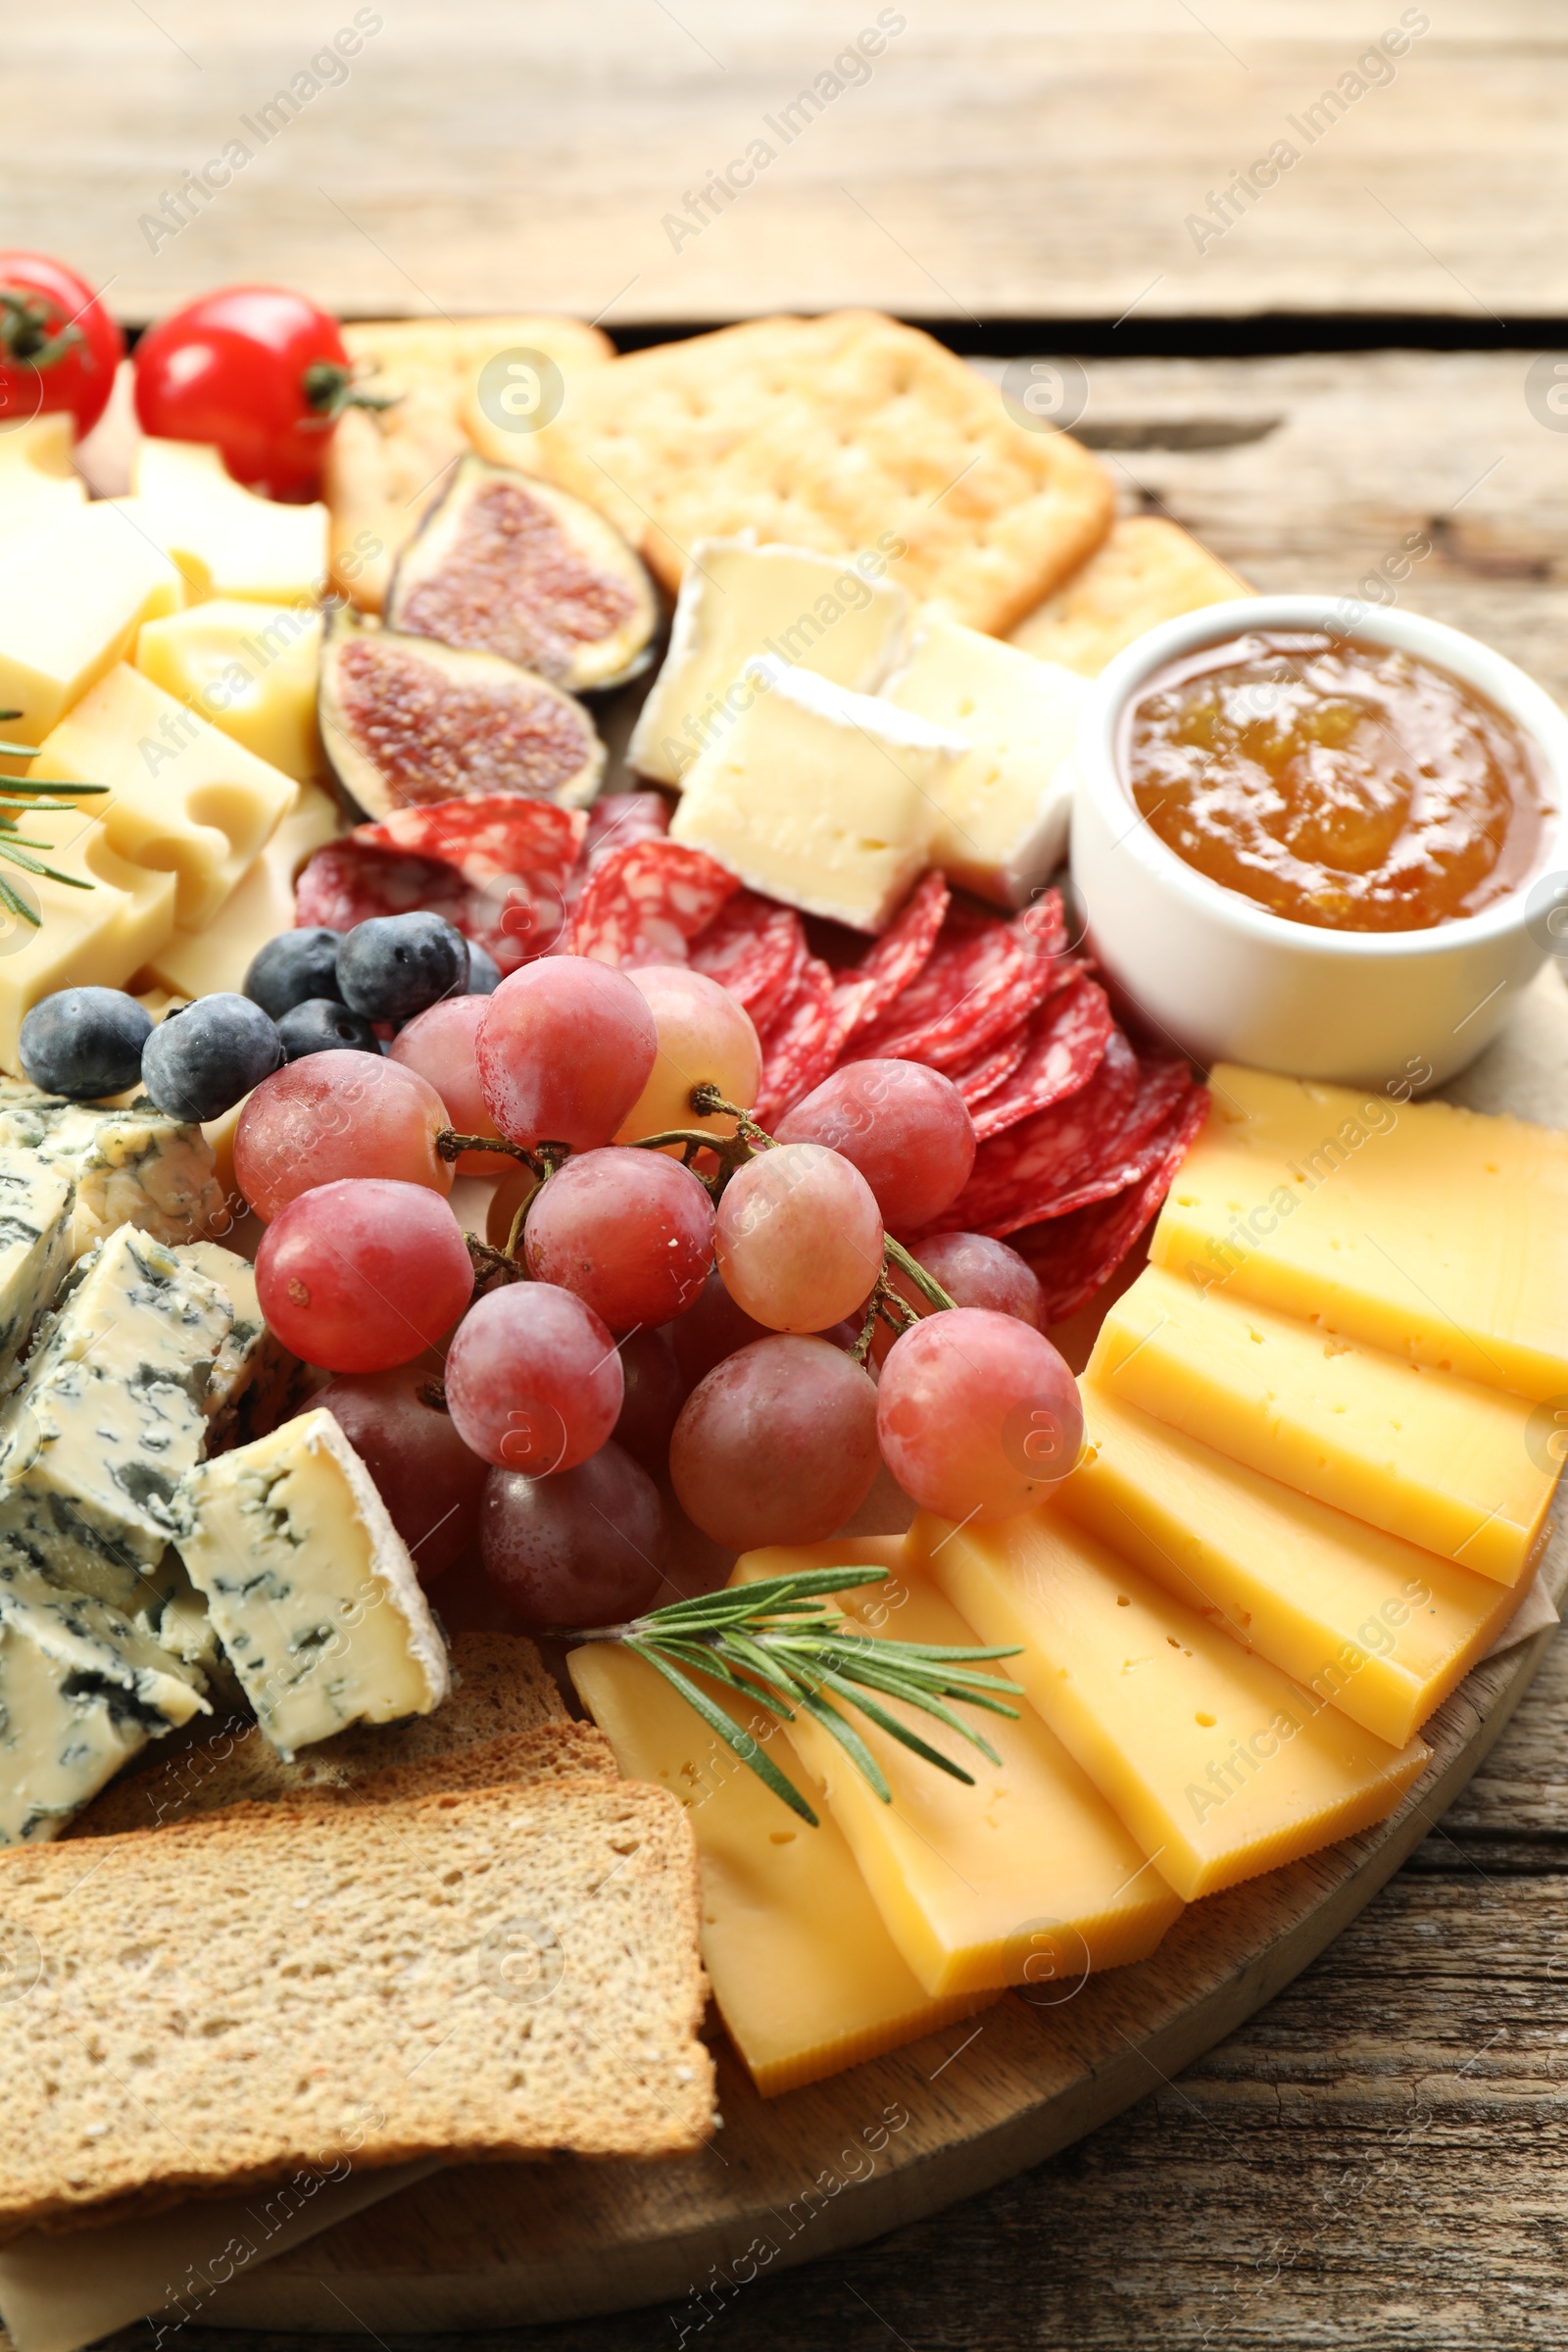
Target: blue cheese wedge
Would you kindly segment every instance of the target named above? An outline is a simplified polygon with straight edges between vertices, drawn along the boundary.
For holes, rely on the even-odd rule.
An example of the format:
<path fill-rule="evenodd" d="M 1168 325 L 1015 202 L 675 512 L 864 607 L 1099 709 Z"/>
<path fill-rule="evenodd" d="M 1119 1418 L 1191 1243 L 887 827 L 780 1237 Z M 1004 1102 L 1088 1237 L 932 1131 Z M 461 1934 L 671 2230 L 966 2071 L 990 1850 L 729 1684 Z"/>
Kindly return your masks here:
<path fill-rule="evenodd" d="M 44 1093 L 22 1080 L 0 1076 L 0 1146 L 24 1148 L 74 1181 L 75 1198 L 71 1239 L 72 1256 L 80 1256 L 107 1234 L 129 1223 L 171 1245 L 195 1241 L 221 1223 L 226 1207 L 212 1150 L 198 1126 L 172 1119 L 146 1102 L 129 1107 L 77 1103 Z"/>
<path fill-rule="evenodd" d="M 161 1243 L 129 1226 L 118 1230 L 74 1269 L 0 1416 L 0 1537 L 49 1574 L 135 1615 L 147 1604 L 148 1572 L 158 1566 L 172 1532 L 172 1498 L 180 1478 L 200 1457 L 208 1431 L 207 1400 L 213 1366 L 231 1331 L 233 1312 L 224 1292 Z"/>
<path fill-rule="evenodd" d="M 70 1266 L 74 1186 L 71 1176 L 25 1150 L 0 1146 L 0 1378 L 9 1373 Z"/>
<path fill-rule="evenodd" d="M 209 1710 L 197 1674 L 169 1656 L 151 1637 L 103 1603 L 56 1588 L 0 1547 L 0 1846 L 48 1841 L 148 1741 Z"/>
<path fill-rule="evenodd" d="M 319 1407 L 188 1472 L 176 1500 L 176 1544 L 268 1740 L 285 1758 L 356 1722 L 384 1723 L 433 1710 L 449 1692 L 450 1673 L 446 1650 L 411 1559 L 368 1472 L 331 1414 Z"/>
<path fill-rule="evenodd" d="M 220 1289 L 228 1298 L 235 1318 L 214 1363 L 206 1403 L 211 1422 L 207 1449 L 210 1453 L 266 1433 L 282 1419 L 295 1395 L 301 1373 L 300 1361 L 275 1336 L 263 1315 L 253 1264 L 238 1253 L 209 1240 L 179 1247 L 174 1253 Z"/>

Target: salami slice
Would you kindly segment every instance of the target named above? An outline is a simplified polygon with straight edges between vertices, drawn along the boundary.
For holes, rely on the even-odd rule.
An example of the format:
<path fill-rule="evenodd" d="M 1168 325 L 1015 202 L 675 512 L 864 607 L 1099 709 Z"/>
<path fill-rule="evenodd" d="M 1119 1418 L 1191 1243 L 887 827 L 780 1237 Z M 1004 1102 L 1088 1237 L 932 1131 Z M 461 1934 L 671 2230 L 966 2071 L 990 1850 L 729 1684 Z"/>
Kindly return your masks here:
<path fill-rule="evenodd" d="M 777 1016 L 791 996 L 807 956 L 806 933 L 800 917 L 791 907 L 743 888 L 734 894 L 690 944 L 691 966 L 720 984 L 743 1005 L 760 1032 Z"/>
<path fill-rule="evenodd" d="M 639 841 L 664 838 L 669 822 L 669 805 L 662 794 L 652 791 L 635 791 L 602 795 L 587 810 L 587 827 L 583 847 L 584 863 L 591 868 L 611 850 Z"/>
<path fill-rule="evenodd" d="M 295 898 L 295 924 L 344 931 L 374 917 L 430 909 L 458 925 L 465 894 L 460 876 L 451 868 L 427 858 L 394 852 L 368 843 L 351 833 L 325 845 L 314 855 L 297 879 Z"/>
<path fill-rule="evenodd" d="M 853 1036 L 852 1058 L 882 1056 L 914 1059 L 945 1072 L 966 1066 L 1041 1004 L 1075 966 L 1066 956 L 1067 935 L 1058 895 L 1052 891 L 1010 922 L 953 908 L 936 947 L 916 979 L 902 992 L 877 1022 Z"/>
<path fill-rule="evenodd" d="M 1142 1176 L 1121 1190 L 1014 1237 L 1014 1244 L 1033 1268 L 1045 1289 L 1047 1320 L 1058 1323 L 1079 1310 L 1122 1265 L 1157 1212 L 1206 1113 L 1209 1100 L 1206 1089 L 1193 1085 L 1149 1140 L 1158 1147 Z"/>
<path fill-rule="evenodd" d="M 466 935 L 484 945 L 505 974 L 561 945 L 565 930 L 567 886 L 587 824 L 583 814 L 511 795 L 491 795 L 395 810 L 382 822 L 358 828 L 354 837 L 375 847 L 413 852 L 447 864 L 462 880 L 461 911 L 448 915 Z"/>
<path fill-rule="evenodd" d="M 1121 1135 L 1125 1116 L 1138 1097 L 1140 1072 L 1137 1056 L 1120 1030 L 1112 1030 L 1093 1077 L 1075 1092 L 980 1146 L 969 1180 L 944 1219 L 952 1229 L 985 1233 L 1000 1239 L 1042 1218 L 1054 1200 Z"/>
<path fill-rule="evenodd" d="M 1019 1024 L 1017 1028 L 979 1055 L 975 1061 L 950 1073 L 971 1112 L 1004 1085 L 1017 1067 L 1029 1046 L 1031 1030 L 1027 1024 Z"/>
<path fill-rule="evenodd" d="M 762 1082 L 754 1110 L 758 1123 L 765 1129 L 827 1075 L 835 1059 L 836 1032 L 833 999 L 833 974 L 827 963 L 808 956 L 789 1001 L 763 1035 L 764 1060 Z"/>
<path fill-rule="evenodd" d="M 835 1022 L 841 1041 L 847 1043 L 860 1027 L 869 1027 L 916 978 L 935 949 L 952 897 L 946 877 L 934 868 L 923 876 L 897 915 L 857 966 L 839 975 L 835 985 Z"/>
<path fill-rule="evenodd" d="M 1085 1086 L 1102 1058 L 1114 1025 L 1105 992 L 1080 971 L 1069 986 L 1057 989 L 1033 1016 L 1025 1052 L 1007 1081 L 991 1094 L 974 1115 L 975 1133 L 980 1142 L 1001 1134 Z"/>
<path fill-rule="evenodd" d="M 739 886 L 738 879 L 704 852 L 655 837 L 617 846 L 608 851 L 590 872 L 577 903 L 571 932 L 571 952 L 625 968 L 639 964 L 686 962 L 688 942 L 705 928 Z"/>

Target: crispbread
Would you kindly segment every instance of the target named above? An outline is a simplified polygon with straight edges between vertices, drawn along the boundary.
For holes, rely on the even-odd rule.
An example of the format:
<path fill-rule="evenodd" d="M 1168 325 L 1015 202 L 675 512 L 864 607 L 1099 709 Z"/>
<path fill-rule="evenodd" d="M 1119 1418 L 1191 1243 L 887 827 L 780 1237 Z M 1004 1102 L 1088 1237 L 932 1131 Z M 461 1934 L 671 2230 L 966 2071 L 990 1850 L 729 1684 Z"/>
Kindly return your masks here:
<path fill-rule="evenodd" d="M 691 2151 L 710 2126 L 712 2063 L 697 2036 L 706 1990 L 698 1955 L 699 1891 L 695 1844 L 682 1806 L 664 1790 L 637 1783 L 475 1790 L 372 1806 L 309 1802 L 247 1807 L 156 1834 L 100 1841 L 91 1860 L 72 1844 L 17 1850 L 0 1861 L 0 1932 L 15 1962 L 6 2018 L 7 2131 L 0 2138 L 0 2233 L 81 2214 L 151 2188 L 243 2187 L 291 2168 L 377 2167 L 424 2154 L 519 2158 L 555 2149 L 644 2158 Z"/>
<path fill-rule="evenodd" d="M 1146 514 L 1119 518 L 1101 547 L 1057 590 L 1011 630 L 1011 642 L 1031 654 L 1092 676 L 1098 674 L 1119 651 L 1154 624 L 1212 604 L 1252 595 L 1252 589 L 1186 532 L 1165 517 Z"/>
<path fill-rule="evenodd" d="M 578 371 L 603 366 L 613 357 L 613 346 L 599 330 L 569 318 L 524 316 L 457 320 L 413 319 L 345 324 L 342 332 L 351 360 L 368 371 L 367 389 L 399 396 L 394 407 L 378 412 L 351 408 L 338 419 L 323 464 L 324 494 L 330 510 L 332 564 L 337 584 L 361 609 L 379 612 L 397 554 L 442 488 L 452 464 L 471 447 L 517 470 L 534 470 L 533 434 L 495 429 L 477 403 L 477 379 L 486 362 L 508 349 L 543 353 L 568 381 Z"/>
<path fill-rule="evenodd" d="M 535 436 L 535 456 L 549 474 L 611 515 L 669 590 L 677 588 L 697 538 L 754 531 L 759 539 L 843 556 L 906 546 L 888 569 L 918 600 L 932 600 L 968 625 L 1003 634 L 1090 554 L 1111 522 L 1112 489 L 1099 463 L 1064 433 L 1026 430 L 1010 419 L 995 387 L 926 334 L 873 312 L 848 311 L 817 318 L 770 318 L 630 355 L 568 380 L 559 416 Z"/>

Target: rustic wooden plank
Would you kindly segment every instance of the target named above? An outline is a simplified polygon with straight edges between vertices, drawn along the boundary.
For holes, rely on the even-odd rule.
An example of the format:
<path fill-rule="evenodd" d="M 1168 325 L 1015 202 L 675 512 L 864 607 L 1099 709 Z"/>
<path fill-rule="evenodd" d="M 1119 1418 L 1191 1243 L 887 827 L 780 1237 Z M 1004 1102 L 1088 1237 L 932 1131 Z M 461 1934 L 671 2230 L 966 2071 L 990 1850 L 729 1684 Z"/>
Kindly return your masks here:
<path fill-rule="evenodd" d="M 1568 314 L 1568 251 L 1558 229 L 1568 192 L 1568 27 L 1551 0 L 1450 0 L 1392 67 L 1355 68 L 1400 6 L 1371 14 L 1350 2 L 1116 0 L 1090 13 L 1063 0 L 927 0 L 917 10 L 802 0 L 789 9 L 742 10 L 718 0 L 606 0 L 572 11 L 416 0 L 357 12 L 379 24 L 332 81 L 331 39 L 357 13 L 299 0 L 219 13 L 195 0 L 79 0 L 69 10 L 11 11 L 6 32 L 11 116 L 48 133 L 6 141 L 0 177 L 9 239 L 64 252 L 104 281 L 123 316 L 143 319 L 224 278 L 280 278 L 353 313 L 560 308 L 615 321 L 692 320 L 862 302 L 926 316 L 1104 318 L 1288 311 L 1438 314 L 1470 319 Z M 1300 158 L 1215 236 L 1187 226 L 1234 175 L 1283 138 Z M 187 203 L 185 224 L 162 235 L 142 222 L 231 141 L 227 184 Z M 752 146 L 753 183 L 680 228 L 687 193 Z M 878 15 L 890 31 L 876 57 L 832 69 Z M 273 128 L 258 114 L 285 92 Z"/>

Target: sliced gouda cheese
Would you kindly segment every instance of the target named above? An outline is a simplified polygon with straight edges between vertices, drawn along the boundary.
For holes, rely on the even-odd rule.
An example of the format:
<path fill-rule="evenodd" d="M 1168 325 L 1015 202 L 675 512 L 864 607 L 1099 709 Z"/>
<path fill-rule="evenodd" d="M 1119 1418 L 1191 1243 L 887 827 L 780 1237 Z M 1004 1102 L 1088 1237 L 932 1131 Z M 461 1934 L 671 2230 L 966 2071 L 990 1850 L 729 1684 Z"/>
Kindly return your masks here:
<path fill-rule="evenodd" d="M 261 498 L 231 479 L 215 446 L 147 437 L 138 444 L 133 468 L 133 498 L 126 502 L 141 527 L 165 549 L 185 578 L 191 599 L 237 598 L 277 605 L 319 596 L 327 585 L 328 518 L 324 504 L 291 505 Z"/>
<path fill-rule="evenodd" d="M 324 760 L 317 713 L 323 616 L 316 607 L 270 606 L 236 599 L 218 599 L 143 625 L 136 642 L 135 666 L 166 692 L 192 707 L 220 731 L 286 775 L 305 781 L 324 772 Z"/>
<path fill-rule="evenodd" d="M 184 598 L 180 576 L 162 550 L 109 502 L 96 502 L 5 528 L 0 516 L 0 707 L 19 710 L 21 716 L 4 724 L 8 738 L 38 745 L 67 710 L 130 651 L 144 620 L 178 609 Z"/>
<path fill-rule="evenodd" d="M 1489 1116 L 1441 1102 L 1396 1104 L 1378 1093 L 1328 1086 L 1221 1063 L 1212 1073 L 1213 1108 L 1163 1206 L 1151 1246 L 1152 1260 L 1205 1290 L 1215 1286 L 1409 1359 L 1542 1400 L 1568 1396 L 1568 1135 L 1509 1117 Z"/>
<path fill-rule="evenodd" d="M 1182 1904 L 1073 1758 L 1025 1700 L 1013 1719 L 954 1702 L 953 1711 L 990 1742 L 1001 1762 L 994 1764 L 937 1721 L 896 1700 L 876 1701 L 974 1777 L 968 1787 L 909 1751 L 845 1701 L 840 1709 L 875 1757 L 893 1795 L 885 1804 L 832 1736 L 802 1712 L 791 1729 L 791 1741 L 847 1839 L 889 1933 L 925 1988 L 934 1994 L 1034 1983 L 1047 1974 L 1066 1992 L 1085 1975 L 1147 1957 L 1179 1913 Z M 981 1639 L 907 1550 L 903 1537 L 760 1549 L 741 1557 L 730 1582 L 744 1582 L 865 1560 L 892 1569 L 890 1580 L 835 1596 L 873 1638 L 974 1647 Z M 985 1669 L 1012 1680 L 1013 1660 Z"/>
<path fill-rule="evenodd" d="M 1417 1739 L 1396 1749 L 1321 1701 L 1047 1507 L 993 1526 L 953 1528 L 922 1513 L 909 1532 L 908 1545 L 986 1642 L 1021 1643 L 1013 1668 L 1034 1703 L 1175 1889 L 1191 1901 L 1343 1838 L 1388 1816 L 1431 1754 Z"/>
<path fill-rule="evenodd" d="M 17 1049 L 22 1019 L 34 1003 L 64 987 L 81 985 L 123 987 L 161 948 L 172 930 L 175 893 L 173 874 L 133 864 L 117 854 L 98 818 L 79 808 L 27 815 L 24 838 L 45 845 L 30 854 L 65 874 L 93 885 L 84 890 L 0 864 L 0 875 L 35 908 L 40 918 L 35 928 L 0 909 L 0 1063 L 12 1076 L 23 1076 Z"/>
<path fill-rule="evenodd" d="M 597 1643 L 572 1651 L 567 1660 L 578 1694 L 613 1748 L 622 1774 L 665 1786 L 687 1808 L 702 1858 L 702 1957 L 726 2027 L 760 2092 L 770 2097 L 862 2062 L 986 2005 L 985 1993 L 934 1999 L 925 1992 L 888 1935 L 840 1829 L 829 1815 L 813 1831 L 763 1785 L 653 1668 L 623 1650 Z M 784 1731 L 760 1718 L 756 1729 L 797 1788 L 808 1784 Z"/>
<path fill-rule="evenodd" d="M 1091 1358 L 1088 1375 L 1111 1395 L 1286 1485 L 1504 1584 L 1517 1584 L 1531 1558 L 1558 1474 L 1548 1432 L 1536 1432 L 1529 1401 L 1335 1336 L 1212 1290 L 1203 1295 L 1184 1279 L 1151 1265 L 1108 1311 Z"/>
<path fill-rule="evenodd" d="M 248 966 L 260 949 L 280 932 L 294 927 L 294 885 L 309 857 L 343 829 L 343 819 L 332 797 L 315 785 L 301 784 L 297 806 L 282 818 L 270 841 L 239 880 L 218 918 L 202 929 L 176 927 L 149 960 L 146 978 L 184 1000 L 215 992 L 240 992 Z"/>
<path fill-rule="evenodd" d="M 52 778 L 108 785 L 110 796 L 92 804 L 112 846 L 127 860 L 174 873 L 178 919 L 188 927 L 210 922 L 295 802 L 300 787 L 198 716 L 137 671 L 122 663 L 91 689 L 40 746 L 39 772 Z"/>
<path fill-rule="evenodd" d="M 1090 1383 L 1083 1392 L 1089 1446 L 1077 1468 L 1053 1491 L 1054 1506 L 1174 1595 L 1360 1724 L 1396 1746 L 1405 1743 L 1489 1645 L 1518 1603 L 1516 1592 L 1298 1494 L 1126 1405 Z"/>

